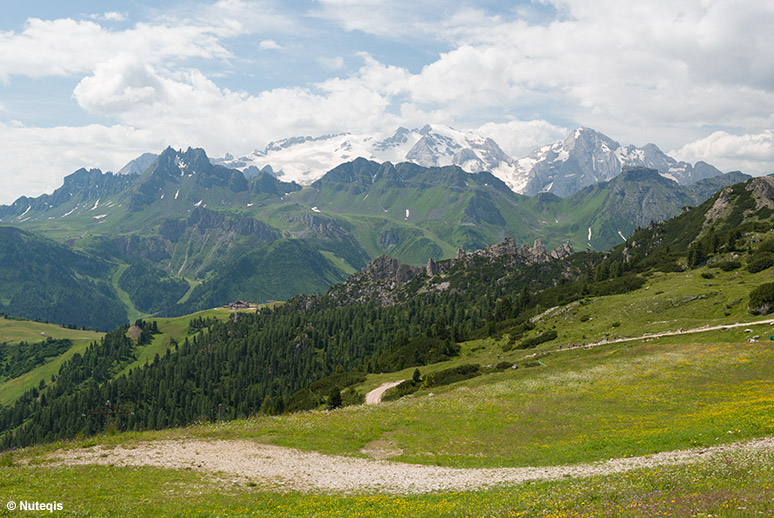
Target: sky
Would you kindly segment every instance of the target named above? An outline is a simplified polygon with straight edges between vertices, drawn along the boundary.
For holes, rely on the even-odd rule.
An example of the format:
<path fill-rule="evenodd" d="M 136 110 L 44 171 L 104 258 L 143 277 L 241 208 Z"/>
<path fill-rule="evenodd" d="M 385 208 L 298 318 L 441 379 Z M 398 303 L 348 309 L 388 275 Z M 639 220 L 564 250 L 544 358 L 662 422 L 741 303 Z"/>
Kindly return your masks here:
<path fill-rule="evenodd" d="M 774 173 L 774 2 L 767 0 L 594 0 L 443 1 L 439 0 L 304 0 L 293 2 L 262 0 L 177 1 L 169 0 L 42 1 L 5 4 L 0 26 L 0 201 L 6 205 L 22 195 L 36 196 L 61 186 L 63 177 L 81 167 L 115 171 L 140 154 L 172 148 L 202 147 L 212 157 L 246 154 L 280 138 L 347 132 L 389 135 L 398 127 L 418 128 L 430 123 L 475 131 L 495 139 L 507 153 L 518 159 L 540 145 L 563 139 L 574 127 L 592 127 L 625 145 L 653 143 L 679 160 L 706 161 L 725 171 L 738 170 L 754 175 Z"/>

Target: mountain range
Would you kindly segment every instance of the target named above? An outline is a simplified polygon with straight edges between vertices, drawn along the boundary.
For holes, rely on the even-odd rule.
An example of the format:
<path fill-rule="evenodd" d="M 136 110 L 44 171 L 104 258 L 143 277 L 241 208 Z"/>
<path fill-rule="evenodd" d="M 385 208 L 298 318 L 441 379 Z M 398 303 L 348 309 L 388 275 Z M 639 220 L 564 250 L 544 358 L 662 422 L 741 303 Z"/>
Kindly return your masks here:
<path fill-rule="evenodd" d="M 420 129 L 399 128 L 389 138 L 380 138 L 372 135 L 348 133 L 315 137 L 298 137 L 271 142 L 263 149 L 238 158 L 231 155 L 212 161 L 217 164 L 239 169 L 249 176 L 261 170 L 275 175 L 279 178 L 305 185 L 314 182 L 338 164 L 360 157 L 379 162 L 410 162 L 427 167 L 456 165 L 469 172 L 490 171 L 516 193 L 530 195 L 547 191 L 564 198 L 585 187 L 614 178 L 627 166 L 637 166 L 655 169 L 664 176 L 685 185 L 722 174 L 717 168 L 703 162 L 692 164 L 678 161 L 664 153 L 655 144 L 648 144 L 641 148 L 621 145 L 605 135 L 589 128 L 579 128 L 570 133 L 564 140 L 542 146 L 523 158 L 513 159 L 494 140 L 471 131 L 459 131 L 447 126 L 429 124 Z"/>
<path fill-rule="evenodd" d="M 636 228 L 679 214 L 685 206 L 698 204 L 720 188 L 750 178 L 740 173 L 729 173 L 683 186 L 652 169 L 627 167 L 613 179 L 584 188 L 563 199 L 547 191 L 533 196 L 518 195 L 493 173 L 486 171 L 471 173 L 453 165 L 426 167 L 409 162 L 381 163 L 359 158 L 338 165 L 307 186 L 282 181 L 267 170 L 252 170 L 250 175 L 210 160 L 203 149 L 175 150 L 169 147 L 159 155 L 144 155 L 126 166 L 124 175 L 81 169 L 66 177 L 61 188 L 36 198 L 22 197 L 9 206 L 0 206 L 0 224 L 19 228 L 24 238 L 39 244 L 5 265 L 0 312 L 106 329 L 128 319 L 159 314 L 182 314 L 240 299 L 255 301 L 282 300 L 301 292 L 321 292 L 384 253 L 414 266 L 456 256 L 459 249 L 476 250 L 512 236 L 516 243 L 531 243 L 540 238 L 549 249 L 569 244 L 576 249 L 604 250 L 625 240 Z M 54 316 L 46 308 L 55 304 L 62 308 L 68 288 L 52 289 L 50 260 L 63 245 L 73 252 L 73 261 L 59 263 L 57 278 L 78 280 L 78 293 L 95 293 L 109 301 L 88 314 L 74 308 Z M 0 253 L 11 257 L 19 251 L 7 240 L 0 244 Z M 85 272 L 75 265 L 91 263 L 98 265 Z"/>

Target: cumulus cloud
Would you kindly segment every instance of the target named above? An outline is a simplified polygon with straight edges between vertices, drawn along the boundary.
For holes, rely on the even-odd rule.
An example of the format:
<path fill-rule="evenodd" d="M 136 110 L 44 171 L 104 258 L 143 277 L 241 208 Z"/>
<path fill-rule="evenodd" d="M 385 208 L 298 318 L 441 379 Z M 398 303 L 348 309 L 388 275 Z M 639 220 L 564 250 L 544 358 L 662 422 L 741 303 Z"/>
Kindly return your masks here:
<path fill-rule="evenodd" d="M 17 124 L 0 124 L 0 153 L 4 158 L 3 188 L 0 192 L 0 204 L 10 204 L 20 195 L 34 196 L 51 192 L 62 184 L 62 178 L 82 167 L 116 171 L 130 160 L 149 150 L 161 150 L 148 131 L 119 126 L 92 125 L 77 127 L 30 128 Z"/>
<path fill-rule="evenodd" d="M 771 129 L 774 119 L 774 3 L 747 2 L 651 0 L 632 4 L 615 0 L 543 0 L 497 14 L 468 3 L 458 7 L 436 0 L 383 2 L 372 0 L 320 0 L 313 12 L 289 13 L 282 4 L 241 0 L 221 0 L 181 14 L 170 14 L 120 30 L 111 30 L 93 20 L 28 20 L 21 32 L 0 32 L 0 80 L 11 81 L 20 74 L 28 77 L 69 76 L 77 81 L 72 98 L 88 113 L 114 120 L 136 142 L 148 142 L 148 148 L 202 146 L 212 155 L 247 152 L 277 138 L 346 131 L 378 133 L 400 126 L 419 127 L 428 121 L 477 130 L 499 142 L 507 153 L 521 157 L 536 146 L 562 138 L 570 125 L 597 128 L 624 144 L 653 142 L 689 161 L 704 160 L 720 167 L 758 173 L 771 170 Z M 302 33 L 312 42 L 328 42 L 330 24 L 348 31 L 370 34 L 370 42 L 388 40 L 421 45 L 432 39 L 432 55 L 421 68 L 405 66 L 394 56 L 363 52 L 357 47 L 336 57 L 307 55 L 305 64 L 326 69 L 329 77 L 267 90 L 236 91 L 217 84 L 211 63 L 268 63 L 276 53 L 247 56 L 233 38 L 248 34 L 256 36 L 250 50 L 283 50 L 283 57 L 303 47 L 295 37 Z M 737 134 L 719 132 L 707 137 L 705 127 L 733 128 Z M 329 22 L 307 32 L 309 18 Z M 353 55 L 362 60 L 361 67 L 352 71 Z M 359 33 L 345 42 L 361 42 Z M 239 73 L 235 64 L 227 73 Z"/>
<path fill-rule="evenodd" d="M 556 126 L 546 121 L 538 120 L 530 121 L 511 121 L 504 123 L 486 123 L 475 130 L 477 132 L 496 141 L 506 153 L 515 158 L 519 158 L 525 156 L 535 149 L 545 144 L 564 139 L 570 131 L 566 128 Z"/>
<path fill-rule="evenodd" d="M 673 153 L 677 159 L 694 162 L 702 160 L 712 164 L 724 171 L 740 170 L 748 174 L 757 175 L 774 173 L 774 130 L 766 130 L 758 133 L 737 135 L 730 134 L 724 131 L 717 131 L 706 137 L 687 144 Z"/>

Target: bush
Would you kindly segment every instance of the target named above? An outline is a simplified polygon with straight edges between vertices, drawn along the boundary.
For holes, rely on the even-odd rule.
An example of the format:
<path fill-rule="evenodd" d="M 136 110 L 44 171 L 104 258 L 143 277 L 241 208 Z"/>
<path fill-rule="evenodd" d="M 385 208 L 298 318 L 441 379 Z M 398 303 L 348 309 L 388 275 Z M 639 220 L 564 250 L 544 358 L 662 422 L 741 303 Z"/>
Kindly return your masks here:
<path fill-rule="evenodd" d="M 764 270 L 769 268 L 774 265 L 774 255 L 768 254 L 763 255 L 759 255 L 750 261 L 747 266 L 747 270 L 751 273 L 757 273 Z"/>
<path fill-rule="evenodd" d="M 383 372 L 394 372 L 412 366 L 419 366 L 444 361 L 458 354 L 460 349 L 458 344 L 449 340 L 442 340 L 421 335 L 411 340 L 406 344 L 380 355 L 377 364 Z"/>
<path fill-rule="evenodd" d="M 712 273 L 708 272 L 702 272 L 701 275 L 702 278 L 707 279 L 713 279 L 714 277 L 714 275 Z"/>
<path fill-rule="evenodd" d="M 342 406 L 349 406 L 361 404 L 365 403 L 365 396 L 351 387 L 342 394 Z"/>
<path fill-rule="evenodd" d="M 774 287 L 774 283 L 766 283 L 757 287 L 750 292 L 750 299 L 748 307 L 751 314 L 770 314 L 774 309 Z"/>
<path fill-rule="evenodd" d="M 550 341 L 556 339 L 558 335 L 555 330 L 550 330 L 534 337 L 524 340 L 519 344 L 519 348 L 522 349 L 533 348 L 542 343 Z"/>
<path fill-rule="evenodd" d="M 398 385 L 389 389 L 383 394 L 382 401 L 388 401 L 395 400 L 415 392 L 421 387 L 421 383 L 417 382 L 413 380 L 405 380 Z"/>
<path fill-rule="evenodd" d="M 496 369 L 499 370 L 505 370 L 510 368 L 514 366 L 512 362 L 503 361 L 496 364 Z"/>
<path fill-rule="evenodd" d="M 728 261 L 722 261 L 711 264 L 710 266 L 714 268 L 718 268 L 726 272 L 732 271 L 737 269 L 742 266 L 741 262 L 734 260 Z"/>
<path fill-rule="evenodd" d="M 429 387 L 446 385 L 481 375 L 480 365 L 476 364 L 464 364 L 459 366 L 432 373 L 426 375 L 424 385 Z"/>

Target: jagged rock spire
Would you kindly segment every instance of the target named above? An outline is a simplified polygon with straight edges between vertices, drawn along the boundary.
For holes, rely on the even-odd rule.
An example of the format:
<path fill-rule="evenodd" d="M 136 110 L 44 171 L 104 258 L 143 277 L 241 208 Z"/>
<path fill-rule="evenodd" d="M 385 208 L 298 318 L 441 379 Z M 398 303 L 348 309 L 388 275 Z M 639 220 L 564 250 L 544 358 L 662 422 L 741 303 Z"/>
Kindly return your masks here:
<path fill-rule="evenodd" d="M 439 267 L 432 257 L 430 257 L 426 267 L 426 274 L 431 277 L 439 273 L 440 270 Z"/>

